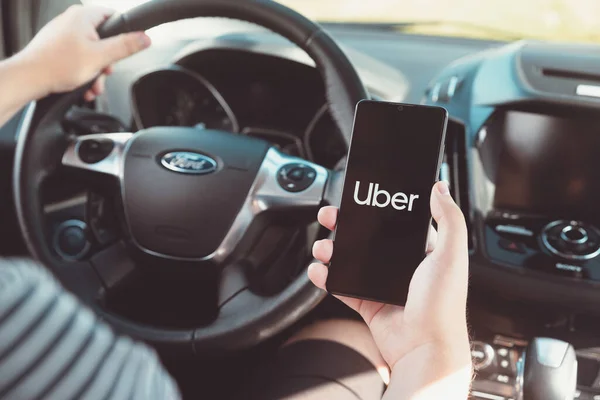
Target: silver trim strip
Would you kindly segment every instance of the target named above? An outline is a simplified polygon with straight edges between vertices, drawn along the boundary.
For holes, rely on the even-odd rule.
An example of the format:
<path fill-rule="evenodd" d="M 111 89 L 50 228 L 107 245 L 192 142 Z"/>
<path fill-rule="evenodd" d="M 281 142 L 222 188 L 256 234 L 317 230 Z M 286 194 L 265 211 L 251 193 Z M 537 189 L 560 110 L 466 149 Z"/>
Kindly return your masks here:
<path fill-rule="evenodd" d="M 456 76 L 452 76 L 449 81 L 448 86 L 447 92 L 447 96 L 449 100 L 453 97 L 456 91 L 457 85 L 458 87 L 459 78 Z"/>
<path fill-rule="evenodd" d="M 520 226 L 512 225 L 497 225 L 496 227 L 496 231 L 506 233 L 519 235 L 524 236 L 529 236 L 529 237 L 533 236 L 533 232 L 532 231 Z"/>
<path fill-rule="evenodd" d="M 576 87 L 576 94 L 580 96 L 596 97 L 600 98 L 600 86 L 592 85 L 581 84 Z"/>
<path fill-rule="evenodd" d="M 441 83 L 436 83 L 433 88 L 432 91 L 431 95 L 431 99 L 433 103 L 437 103 L 439 99 L 439 95 L 441 88 Z"/>
<path fill-rule="evenodd" d="M 204 258 L 220 262 L 224 261 L 233 251 L 248 229 L 255 217 L 265 211 L 272 209 L 281 209 L 295 207 L 316 207 L 321 203 L 328 176 L 327 170 L 317 165 L 307 162 L 302 159 L 285 155 L 274 148 L 270 148 L 267 153 L 244 204 L 234 221 L 229 231 L 215 252 Z M 288 192 L 281 187 L 277 181 L 277 173 L 281 167 L 287 164 L 298 162 L 311 166 L 317 171 L 317 175 L 312 185 L 304 191 L 296 193 Z"/>
<path fill-rule="evenodd" d="M 129 140 L 133 137 L 133 133 L 119 132 L 121 133 L 109 133 L 88 135 L 77 137 L 70 142 L 63 156 L 62 161 L 63 165 L 90 171 L 111 175 L 122 179 L 123 175 L 125 149 Z M 114 147 L 107 157 L 96 163 L 91 164 L 83 162 L 80 158 L 78 152 L 81 143 L 88 140 L 110 140 L 114 142 Z"/>
<path fill-rule="evenodd" d="M 26 107 L 25 111 L 23 111 L 22 115 L 14 136 L 15 142 L 17 142 L 23 130 L 27 131 L 31 125 L 32 120 L 36 109 L 37 103 L 34 101 L 29 103 Z"/>
<path fill-rule="evenodd" d="M 476 396 L 480 398 L 492 400 L 508 400 L 503 396 L 502 396 L 486 393 L 473 390 L 471 392 L 472 396 Z"/>
<path fill-rule="evenodd" d="M 61 211 L 68 208 L 85 205 L 87 201 L 88 197 L 86 193 L 81 194 L 69 199 L 48 204 L 43 207 L 44 213 L 48 214 Z"/>

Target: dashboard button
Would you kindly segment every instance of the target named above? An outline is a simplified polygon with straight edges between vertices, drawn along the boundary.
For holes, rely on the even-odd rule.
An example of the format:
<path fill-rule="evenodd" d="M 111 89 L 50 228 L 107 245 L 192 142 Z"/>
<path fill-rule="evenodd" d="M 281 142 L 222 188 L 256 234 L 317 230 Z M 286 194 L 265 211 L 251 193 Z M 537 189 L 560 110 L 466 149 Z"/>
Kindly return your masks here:
<path fill-rule="evenodd" d="M 504 374 L 498 374 L 494 376 L 493 379 L 494 380 L 498 382 L 507 384 L 511 384 L 513 383 L 513 379 L 509 376 Z"/>
<path fill-rule="evenodd" d="M 493 361 L 494 357 L 494 350 L 489 344 L 481 342 L 473 342 L 472 347 L 471 354 L 474 368 L 480 371 L 490 366 Z"/>
<path fill-rule="evenodd" d="M 112 151 L 114 147 L 114 141 L 107 139 L 103 140 L 89 139 L 80 142 L 77 150 L 79 158 L 85 163 L 89 164 L 93 164 L 101 161 L 107 157 Z"/>
<path fill-rule="evenodd" d="M 525 247 L 523 244 L 515 241 L 502 238 L 498 240 L 498 245 L 503 249 L 511 252 L 524 254 L 526 252 Z"/>
<path fill-rule="evenodd" d="M 68 220 L 59 225 L 56 229 L 54 235 L 54 249 L 59 256 L 64 259 L 69 261 L 80 260 L 85 256 L 90 248 L 90 243 L 87 238 L 86 231 L 86 225 L 83 221 L 77 220 Z"/>
<path fill-rule="evenodd" d="M 501 347 L 503 348 L 497 348 L 497 354 L 501 357 L 507 357 L 509 353 L 509 349 Z"/>

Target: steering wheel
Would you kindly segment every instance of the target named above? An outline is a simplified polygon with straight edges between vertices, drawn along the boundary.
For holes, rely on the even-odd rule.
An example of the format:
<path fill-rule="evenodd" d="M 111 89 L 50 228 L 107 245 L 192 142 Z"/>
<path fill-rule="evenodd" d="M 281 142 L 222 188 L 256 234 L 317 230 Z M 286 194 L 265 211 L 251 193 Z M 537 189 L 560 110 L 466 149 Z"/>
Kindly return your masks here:
<path fill-rule="evenodd" d="M 265 141 L 228 132 L 181 127 L 156 127 L 132 133 L 116 133 L 70 136 L 62 131 L 61 122 L 66 113 L 81 97 L 87 86 L 71 92 L 47 97 L 30 106 L 20 130 L 14 166 L 14 192 L 20 226 L 28 248 L 33 257 L 52 270 L 65 286 L 90 305 L 118 331 L 149 342 L 168 354 L 185 355 L 232 350 L 254 345 L 284 329 L 315 307 L 325 294 L 311 284 L 305 273 L 301 273 L 284 289 L 273 295 L 261 295 L 249 290 L 243 276 L 235 267 L 239 254 L 258 238 L 262 227 L 269 224 L 269 212 L 297 215 L 300 211 L 315 214 L 320 204 L 338 204 L 343 171 L 333 170 L 282 153 Z M 160 24 L 193 17 L 225 17 L 251 22 L 269 29 L 298 45 L 314 60 L 325 84 L 327 99 L 335 121 L 348 145 L 355 104 L 368 96 L 355 70 L 343 52 L 322 28 L 289 8 L 268 0 L 155 0 L 110 18 L 98 31 L 103 38 L 127 32 L 149 29 Z M 217 268 L 221 271 L 220 286 L 228 295 L 221 301 L 218 316 L 211 324 L 190 329 L 169 329 L 140 323 L 108 311 L 102 301 L 121 280 L 131 277 L 140 256 L 158 261 L 164 273 L 177 274 L 182 265 L 188 268 Z M 40 189 L 49 176 L 65 167 L 79 170 L 90 179 L 112 179 L 119 188 L 122 209 L 119 214 L 125 233 L 123 239 L 87 259 L 68 261 L 56 253 L 49 237 Z"/>

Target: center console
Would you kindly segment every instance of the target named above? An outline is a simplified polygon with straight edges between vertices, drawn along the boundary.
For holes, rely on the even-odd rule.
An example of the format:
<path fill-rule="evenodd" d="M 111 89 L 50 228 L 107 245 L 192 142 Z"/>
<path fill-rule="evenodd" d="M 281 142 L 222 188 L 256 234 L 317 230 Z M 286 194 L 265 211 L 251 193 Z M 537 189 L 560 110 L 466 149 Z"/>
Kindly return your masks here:
<path fill-rule="evenodd" d="M 503 110 L 496 113 L 478 133 L 474 154 L 475 207 L 482 217 L 483 248 L 489 260 L 499 264 L 517 267 L 532 271 L 590 281 L 600 281 L 600 156 L 600 131 L 593 122 L 582 118 L 566 118 L 513 110 Z"/>
<path fill-rule="evenodd" d="M 599 351 L 600 313 L 600 124 L 600 91 L 593 94 L 585 89 L 600 89 L 600 57 L 597 46 L 578 46 L 522 41 L 515 43 L 495 46 L 486 51 L 454 61 L 445 68 L 431 82 L 422 101 L 426 104 L 446 107 L 449 112 L 445 179 L 450 180 L 452 193 L 465 215 L 469 229 L 470 270 L 469 317 L 476 342 L 473 349 L 473 357 L 478 369 L 473 386 L 473 398 L 499 400 L 514 398 L 519 357 L 533 337 L 559 338 L 573 344 L 577 351 L 579 366 L 577 398 L 600 400 Z"/>
<path fill-rule="evenodd" d="M 571 294 L 580 295 L 583 288 L 599 289 L 600 279 L 600 129 L 594 121 L 583 116 L 559 115 L 505 108 L 496 110 L 477 133 L 470 150 L 471 162 L 470 169 L 474 231 L 478 239 L 474 266 L 513 273 L 513 286 L 525 285 L 526 289 L 550 308 Z M 473 399 L 516 399 L 515 391 L 518 386 L 518 363 L 522 356 L 528 341 L 497 335 L 474 343 L 472 353 L 477 374 L 473 387 Z M 579 366 L 577 399 L 600 400 L 600 358 L 596 348 L 578 350 Z M 540 288 L 547 281 L 562 288 L 566 296 L 550 296 Z M 505 296 L 518 304 L 519 298 L 506 291 Z M 584 310 L 571 309 L 573 313 Z M 594 303 L 589 296 L 591 307 Z"/>
<path fill-rule="evenodd" d="M 471 399 L 476 400 L 518 400 L 524 384 L 523 379 L 523 370 L 528 350 L 528 342 L 524 340 L 500 335 L 497 335 L 489 340 L 473 342 L 471 351 L 475 373 L 475 379 L 472 384 Z M 580 349 L 576 351 L 577 367 L 577 378 L 575 395 L 574 400 L 600 400 L 600 349 L 592 348 L 590 349 Z M 538 382 L 539 386 L 551 385 L 551 382 Z M 537 341 L 546 341 L 552 339 L 538 338 Z M 525 379 L 531 379 L 531 376 L 525 376 Z"/>

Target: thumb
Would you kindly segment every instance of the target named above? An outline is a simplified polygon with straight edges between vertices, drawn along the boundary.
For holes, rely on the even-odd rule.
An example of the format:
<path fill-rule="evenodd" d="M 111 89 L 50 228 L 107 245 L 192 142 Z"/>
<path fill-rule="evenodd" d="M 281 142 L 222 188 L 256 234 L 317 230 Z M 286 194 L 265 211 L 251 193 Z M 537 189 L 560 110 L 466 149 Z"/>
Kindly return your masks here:
<path fill-rule="evenodd" d="M 118 61 L 128 57 L 149 47 L 151 43 L 151 39 L 143 32 L 134 32 L 132 33 L 127 33 L 104 39 L 98 42 L 100 57 L 101 69 Z"/>
<path fill-rule="evenodd" d="M 435 248 L 430 257 L 437 261 L 446 268 L 463 270 L 462 273 L 458 271 L 452 271 L 463 278 L 468 275 L 468 250 L 466 222 L 461 210 L 451 197 L 448 186 L 445 182 L 439 182 L 434 185 L 432 192 L 430 204 L 432 216 L 438 225 L 438 236 Z"/>

